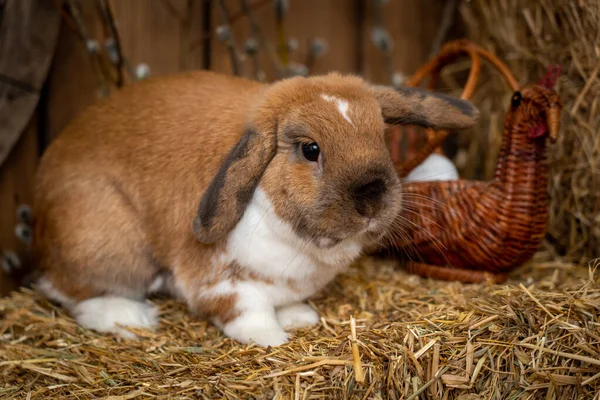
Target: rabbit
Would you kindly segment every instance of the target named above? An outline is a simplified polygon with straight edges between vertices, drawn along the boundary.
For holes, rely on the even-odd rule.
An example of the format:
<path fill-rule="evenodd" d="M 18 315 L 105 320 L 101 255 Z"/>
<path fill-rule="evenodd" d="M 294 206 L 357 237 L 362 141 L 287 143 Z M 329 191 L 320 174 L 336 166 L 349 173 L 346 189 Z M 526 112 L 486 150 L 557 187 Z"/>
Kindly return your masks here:
<path fill-rule="evenodd" d="M 127 328 L 155 330 L 158 324 L 158 309 L 147 299 L 156 293 L 163 293 L 185 302 L 191 313 L 214 324 L 227 337 L 240 343 L 276 347 L 289 341 L 289 330 L 319 324 L 319 314 L 305 302 L 360 256 L 364 248 L 384 239 L 400 209 L 402 188 L 384 141 L 385 124 L 410 123 L 444 129 L 472 127 L 479 112 L 470 102 L 422 90 L 372 85 L 359 76 L 334 73 L 309 77 L 291 77 L 268 84 L 208 71 L 196 71 L 151 78 L 129 85 L 89 107 L 68 125 L 41 157 L 36 176 L 33 249 L 37 267 L 36 286 L 41 293 L 62 306 L 85 328 L 130 339 L 140 338 Z"/>

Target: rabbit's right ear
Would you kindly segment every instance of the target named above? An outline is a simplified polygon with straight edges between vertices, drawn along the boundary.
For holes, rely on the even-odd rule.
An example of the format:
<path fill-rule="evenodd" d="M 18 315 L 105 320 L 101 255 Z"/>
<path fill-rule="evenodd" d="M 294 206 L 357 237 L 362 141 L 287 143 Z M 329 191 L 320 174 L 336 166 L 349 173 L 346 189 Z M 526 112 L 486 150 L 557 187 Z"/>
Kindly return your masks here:
<path fill-rule="evenodd" d="M 385 86 L 372 86 L 372 93 L 381 106 L 383 116 L 386 123 L 394 125 L 403 124 L 412 124 L 439 129 L 462 129 L 472 127 L 477 121 L 479 117 L 479 110 L 469 101 L 432 91 L 417 88 L 405 87 L 392 88 Z"/>
<path fill-rule="evenodd" d="M 193 229 L 196 236 L 202 243 L 213 243 L 225 237 L 235 226 L 241 218 L 266 168 L 276 153 L 277 143 L 276 127 L 263 132 L 258 129 L 249 128 L 228 154 L 200 201 L 196 217 L 193 224 Z"/>

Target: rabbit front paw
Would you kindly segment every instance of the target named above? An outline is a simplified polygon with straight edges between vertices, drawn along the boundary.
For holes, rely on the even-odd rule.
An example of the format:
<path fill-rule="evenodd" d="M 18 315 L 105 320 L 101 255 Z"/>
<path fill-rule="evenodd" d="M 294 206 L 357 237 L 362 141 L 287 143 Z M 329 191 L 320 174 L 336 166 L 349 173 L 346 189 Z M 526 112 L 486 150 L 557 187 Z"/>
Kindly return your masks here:
<path fill-rule="evenodd" d="M 276 311 L 277 320 L 282 327 L 286 329 L 291 329 L 309 327 L 316 325 L 319 321 L 319 314 L 307 304 L 303 303 L 294 303 L 289 305 L 281 307 Z"/>
<path fill-rule="evenodd" d="M 252 342 L 264 347 L 272 346 L 273 347 L 280 346 L 288 341 L 288 335 L 282 328 L 275 317 L 274 312 L 261 312 L 255 311 L 253 312 L 246 312 L 223 326 L 223 332 L 231 338 L 245 344 Z"/>

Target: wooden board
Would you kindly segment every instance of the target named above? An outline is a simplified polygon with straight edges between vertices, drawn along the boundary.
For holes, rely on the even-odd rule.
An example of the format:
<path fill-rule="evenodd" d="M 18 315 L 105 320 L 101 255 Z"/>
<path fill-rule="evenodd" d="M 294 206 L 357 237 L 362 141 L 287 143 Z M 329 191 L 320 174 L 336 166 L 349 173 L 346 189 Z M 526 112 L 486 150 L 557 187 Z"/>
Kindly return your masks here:
<path fill-rule="evenodd" d="M 72 27 L 63 21 L 60 27 L 59 37 L 54 58 L 46 84 L 47 95 L 44 114 L 43 127 L 47 141 L 51 141 L 78 113 L 91 104 L 99 97 L 99 82 L 94 72 L 93 66 L 88 55 L 85 44 Z M 94 1 L 83 1 L 81 9 L 82 16 L 91 37 L 99 38 L 102 32 L 101 23 L 96 10 Z"/>
<path fill-rule="evenodd" d="M 299 46 L 290 56 L 291 61 L 306 65 L 310 38 L 324 38 L 328 45 L 328 52 L 313 64 L 312 75 L 334 71 L 357 73 L 362 70 L 367 78 L 377 83 L 389 83 L 389 77 L 385 71 L 382 55 L 370 41 L 370 30 L 373 26 L 372 0 L 347 0 L 304 0 L 291 2 L 285 18 L 285 32 L 287 36 L 296 39 Z M 202 0 L 113 0 L 112 2 L 122 41 L 124 53 L 133 67 L 141 63 L 147 64 L 153 76 L 202 67 Z M 61 28 L 58 48 L 48 84 L 48 118 L 44 125 L 50 139 L 55 137 L 73 117 L 98 98 L 98 80 L 93 71 L 85 46 L 73 30 L 63 24 Z M 436 34 L 444 3 L 438 0 L 395 0 L 385 5 L 384 22 L 395 42 L 393 55 L 394 69 L 408 76 L 427 59 L 431 42 Z M 232 73 L 230 56 L 224 43 L 216 39 L 214 32 L 221 23 L 220 13 L 213 1 L 211 40 L 211 69 L 225 73 Z M 276 32 L 273 2 L 269 2 L 254 11 L 257 22 L 273 46 Z M 81 2 L 83 16 L 92 37 L 102 41 L 101 21 L 93 2 Z M 240 52 L 250 33 L 247 17 L 240 17 L 231 27 Z M 262 51 L 259 58 L 261 68 L 266 72 L 268 80 L 276 79 L 278 75 L 271 59 Z M 240 0 L 225 0 L 230 16 L 237 16 L 241 10 Z M 359 18 L 357 4 L 361 1 L 365 4 L 363 19 L 366 31 L 359 37 Z M 251 61 L 247 59 L 242 63 L 249 76 L 254 77 Z M 251 4 L 260 2 L 253 0 Z"/>
<path fill-rule="evenodd" d="M 124 54 L 133 69 L 140 63 L 148 64 L 151 75 L 163 75 L 194 68 L 200 68 L 202 64 L 201 47 L 197 47 L 190 52 L 190 42 L 201 36 L 201 1 L 177 0 L 164 1 L 160 0 L 112 0 L 112 4 L 121 39 Z M 55 138 L 66 125 L 70 121 L 84 109 L 100 98 L 100 80 L 93 70 L 89 55 L 82 40 L 71 27 L 64 23 L 61 27 L 58 47 L 48 81 L 48 115 L 45 126 L 49 140 Z M 105 39 L 103 32 L 101 19 L 93 1 L 80 2 L 82 16 L 92 38 L 102 44 Z"/>
<path fill-rule="evenodd" d="M 16 213 L 18 205 L 25 204 L 31 204 L 33 196 L 33 183 L 35 168 L 35 162 L 38 152 L 37 130 L 38 126 L 37 120 L 34 116 L 17 142 L 9 156 L 0 170 L 0 252 L 13 251 L 22 259 L 26 257 L 27 247 L 15 236 L 15 228 L 18 222 Z M 0 296 L 4 294 L 14 286 L 14 282 L 0 268 Z"/>
<path fill-rule="evenodd" d="M 48 71 L 56 43 L 60 19 L 59 13 L 48 0 L 9 0 L 4 5 L 2 18 L 0 22 L 0 167 L 9 154 L 33 114 L 39 98 L 40 92 Z"/>
<path fill-rule="evenodd" d="M 195 68 L 200 68 L 202 64 L 201 48 L 197 47 L 190 51 L 190 42 L 201 37 L 201 1 L 178 0 L 162 1 L 129 0 L 125 1 L 114 1 L 115 16 L 118 21 L 122 38 L 124 52 L 134 66 L 142 62 L 149 65 L 152 75 L 162 75 Z"/>
<path fill-rule="evenodd" d="M 60 15 L 49 0 L 8 0 L 4 5 L 2 17 L 0 21 L 0 252 L 10 251 L 15 253 L 22 259 L 26 256 L 27 248 L 15 235 L 15 228 L 17 224 L 16 208 L 22 204 L 31 204 L 34 172 L 38 154 L 37 125 L 35 110 L 39 100 L 42 87 L 48 72 L 56 43 L 60 24 Z M 0 295 L 6 294 L 17 283 L 0 268 Z"/>

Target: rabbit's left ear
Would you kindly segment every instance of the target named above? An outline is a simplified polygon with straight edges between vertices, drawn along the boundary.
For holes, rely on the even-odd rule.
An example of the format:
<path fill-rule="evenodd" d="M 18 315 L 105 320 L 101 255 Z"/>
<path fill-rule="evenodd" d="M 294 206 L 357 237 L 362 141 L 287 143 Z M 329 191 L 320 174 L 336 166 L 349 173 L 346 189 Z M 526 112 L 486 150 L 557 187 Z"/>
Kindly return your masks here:
<path fill-rule="evenodd" d="M 276 129 L 262 131 L 252 128 L 248 128 L 223 161 L 218 171 L 200 200 L 196 217 L 193 223 L 193 229 L 196 236 L 202 243 L 213 243 L 225 237 L 235 226 L 239 222 L 257 187 L 265 170 L 276 153 L 277 143 Z"/>
<path fill-rule="evenodd" d="M 479 117 L 479 111 L 471 102 L 454 97 L 435 92 L 422 89 L 409 87 L 393 88 L 385 86 L 371 86 L 374 96 L 381 106 L 383 116 L 386 123 L 395 125 L 402 124 L 411 124 L 440 129 L 462 129 L 472 127 L 477 121 Z"/>

